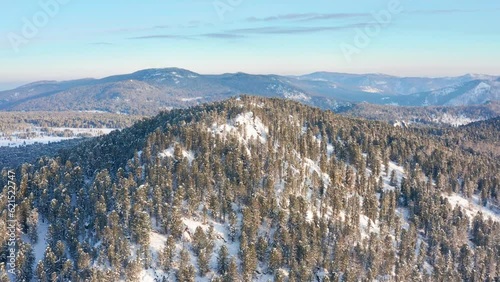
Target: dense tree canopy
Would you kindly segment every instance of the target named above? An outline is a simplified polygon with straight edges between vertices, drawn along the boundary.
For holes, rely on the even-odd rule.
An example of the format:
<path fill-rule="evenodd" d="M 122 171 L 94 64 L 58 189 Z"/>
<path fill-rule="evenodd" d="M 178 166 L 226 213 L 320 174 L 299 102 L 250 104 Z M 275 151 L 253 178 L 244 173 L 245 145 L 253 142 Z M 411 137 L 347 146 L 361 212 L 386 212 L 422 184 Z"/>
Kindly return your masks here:
<path fill-rule="evenodd" d="M 173 110 L 137 123 L 133 127 L 85 142 L 52 158 L 45 157 L 17 168 L 18 203 L 17 217 L 20 229 L 17 279 L 27 281 L 32 277 L 39 281 L 94 281 L 137 280 L 145 273 L 151 273 L 161 280 L 193 281 L 201 277 L 222 281 L 274 280 L 279 281 L 409 281 L 494 281 L 500 277 L 500 225 L 497 217 L 472 212 L 449 201 L 454 198 L 469 200 L 477 209 L 494 212 L 500 204 L 500 160 L 481 150 L 464 150 L 462 144 L 449 141 L 460 136 L 471 136 L 481 131 L 450 131 L 445 135 L 425 130 L 395 128 L 384 123 L 347 118 L 289 101 L 245 96 L 237 99 L 180 110 Z M 8 172 L 3 170 L 0 182 L 2 209 L 6 207 Z M 7 237 L 0 235 L 2 250 L 0 274 L 5 272 Z M 36 262 L 32 247 L 44 244 L 44 255 Z M 48 226 L 46 238 L 39 238 L 40 226 Z M 0 225 L 4 224 L 8 212 L 2 210 Z"/>

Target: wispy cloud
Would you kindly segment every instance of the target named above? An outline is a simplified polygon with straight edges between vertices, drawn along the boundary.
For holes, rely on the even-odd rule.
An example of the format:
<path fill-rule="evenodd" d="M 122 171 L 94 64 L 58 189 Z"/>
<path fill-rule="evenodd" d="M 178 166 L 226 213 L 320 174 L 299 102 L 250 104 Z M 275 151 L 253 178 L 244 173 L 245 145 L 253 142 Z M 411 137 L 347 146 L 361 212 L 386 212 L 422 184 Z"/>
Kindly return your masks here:
<path fill-rule="evenodd" d="M 157 25 L 150 28 L 151 29 L 167 29 L 173 27 L 169 25 Z"/>
<path fill-rule="evenodd" d="M 335 31 L 360 27 L 363 27 L 370 23 L 354 23 L 356 24 L 351 24 L 339 26 L 327 26 L 305 27 L 282 27 L 274 26 L 254 28 L 249 28 L 237 29 L 229 30 L 228 33 L 233 34 L 296 34 L 313 33 L 331 31 Z"/>
<path fill-rule="evenodd" d="M 173 27 L 169 25 L 154 25 L 156 26 L 152 26 L 132 27 L 126 27 L 110 29 L 105 30 L 102 32 L 111 33 L 118 33 L 137 32 L 150 31 L 154 30 L 158 30 L 169 29 Z"/>
<path fill-rule="evenodd" d="M 246 19 L 247 22 L 265 22 L 286 21 L 312 21 L 325 20 L 338 19 L 355 18 L 366 17 L 370 15 L 366 13 L 298 13 L 296 14 L 289 14 L 257 18 L 259 17 L 251 17 Z"/>
<path fill-rule="evenodd" d="M 92 45 L 96 45 L 107 46 L 114 45 L 113 43 L 107 42 L 93 42 L 88 44 Z"/>
<path fill-rule="evenodd" d="M 131 37 L 130 37 L 126 39 L 136 40 L 155 39 L 173 39 L 188 40 L 192 40 L 193 38 L 188 36 L 178 35 L 162 34 L 159 34 L 155 35 L 150 35 Z"/>
<path fill-rule="evenodd" d="M 225 33 L 209 33 L 205 34 L 202 34 L 198 36 L 210 38 L 225 39 L 232 39 L 245 38 L 245 36 L 239 34 Z"/>
<path fill-rule="evenodd" d="M 187 29 L 198 28 L 198 27 L 210 25 L 211 23 L 206 22 L 194 21 L 190 21 L 189 23 L 183 24 L 162 25 L 146 26 L 129 27 L 125 27 L 110 29 L 106 29 L 99 32 L 112 33 L 122 33 L 141 32 L 145 32 L 149 31 L 151 32 L 170 29 L 170 30 L 179 29 Z"/>
<path fill-rule="evenodd" d="M 218 31 L 210 33 L 193 34 L 187 35 L 157 34 L 130 37 L 127 39 L 139 40 L 158 39 L 177 40 L 193 40 L 205 38 L 216 39 L 237 39 L 246 38 L 250 35 L 277 35 L 281 34 L 285 35 L 302 34 L 308 34 L 343 30 L 363 27 L 370 23 L 369 14 L 359 13 L 332 13 L 328 14 L 312 13 L 302 13 L 300 14 L 289 14 L 271 17 L 261 18 L 252 17 L 244 20 L 249 23 L 282 21 L 285 20 L 296 22 L 296 26 L 280 26 L 282 25 L 259 27 L 251 27 L 234 29 Z M 346 18 L 357 18 L 356 23 L 337 25 L 306 26 L 298 23 L 312 22 L 317 20 L 336 19 L 344 19 Z M 202 23 L 194 21 L 189 23 L 194 26 Z M 366 16 L 366 20 L 361 18 Z"/>
<path fill-rule="evenodd" d="M 477 12 L 482 10 L 472 9 L 468 10 L 462 9 L 436 9 L 434 10 L 418 10 L 408 11 L 405 13 L 412 14 L 449 14 L 464 13 Z"/>
<path fill-rule="evenodd" d="M 198 34 L 186 36 L 178 35 L 159 34 L 155 35 L 150 35 L 131 37 L 127 38 L 127 39 L 136 40 L 146 40 L 156 39 L 179 40 L 195 40 L 199 38 L 203 38 L 224 39 L 234 39 L 245 38 L 246 36 L 238 34 L 230 33 L 207 33 L 205 34 Z"/>

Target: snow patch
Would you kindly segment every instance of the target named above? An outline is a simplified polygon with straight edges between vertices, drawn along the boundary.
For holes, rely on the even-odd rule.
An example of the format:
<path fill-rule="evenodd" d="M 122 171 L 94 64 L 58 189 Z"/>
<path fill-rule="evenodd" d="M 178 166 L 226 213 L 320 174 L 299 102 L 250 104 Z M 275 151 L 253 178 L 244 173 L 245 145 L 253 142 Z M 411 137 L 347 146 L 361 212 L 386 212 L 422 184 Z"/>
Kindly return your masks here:
<path fill-rule="evenodd" d="M 280 84 L 277 85 L 273 84 L 274 85 L 270 85 L 266 88 L 269 90 L 274 91 L 278 94 L 283 96 L 288 99 L 300 101 L 309 101 L 311 98 L 303 92 L 293 89 L 284 86 Z"/>
<path fill-rule="evenodd" d="M 89 136 L 94 137 L 108 134 L 117 129 L 109 128 L 80 128 L 58 127 L 49 127 L 49 132 L 44 131 L 44 128 L 38 127 L 31 127 L 28 132 L 14 132 L 8 135 L 4 132 L 0 132 L 0 147 L 18 147 L 26 145 L 39 144 L 45 144 L 78 138 L 82 136 Z M 65 131 L 71 133 L 68 135 L 63 135 Z M 29 133 L 29 137 L 25 136 Z"/>
<path fill-rule="evenodd" d="M 500 215 L 489 208 L 479 204 L 479 200 L 477 196 L 473 196 L 472 200 L 469 200 L 456 193 L 452 193 L 451 195 L 447 195 L 443 194 L 443 195 L 453 207 L 457 206 L 457 205 L 464 209 L 465 213 L 472 219 L 475 217 L 478 212 L 482 213 L 484 218 L 491 218 L 493 221 L 500 222 Z"/>
<path fill-rule="evenodd" d="M 448 124 L 453 126 L 457 126 L 466 125 L 470 123 L 478 121 L 485 120 L 486 118 L 479 117 L 477 118 L 472 118 L 462 115 L 458 116 L 445 113 L 441 115 L 441 116 L 432 118 L 432 121 L 438 123 Z"/>
<path fill-rule="evenodd" d="M 432 94 L 435 96 L 445 96 L 456 91 L 457 91 L 457 89 L 453 87 L 448 87 L 446 88 L 441 89 L 433 91 L 432 90 Z"/>
<path fill-rule="evenodd" d="M 264 125 L 259 117 L 254 116 L 253 112 L 247 112 L 238 115 L 233 119 L 228 121 L 226 124 L 219 125 L 215 123 L 209 129 L 214 135 L 219 134 L 226 136 L 229 134 L 236 134 L 241 142 L 246 143 L 252 139 L 257 140 L 262 143 L 267 143 L 267 136 L 269 131 L 268 127 Z"/>
<path fill-rule="evenodd" d="M 37 226 L 38 240 L 36 244 L 32 245 L 33 251 L 35 258 L 34 264 L 35 266 L 39 263 L 38 262 L 43 260 L 45 252 L 47 245 L 48 245 L 46 241 L 48 232 L 49 224 L 46 220 L 43 223 L 41 218 L 40 218 Z M 26 238 L 23 238 L 25 242 L 29 242 L 26 235 Z"/>
<path fill-rule="evenodd" d="M 186 102 L 200 100 L 204 98 L 202 97 L 193 97 L 191 98 L 180 98 L 181 101 Z"/>
<path fill-rule="evenodd" d="M 383 91 L 377 88 L 376 88 L 369 86 L 361 86 L 360 88 L 363 92 L 372 93 L 382 93 Z"/>
<path fill-rule="evenodd" d="M 162 158 L 168 157 L 173 158 L 174 156 L 174 146 L 170 146 L 170 147 L 159 153 L 158 156 Z M 182 156 L 187 159 L 190 164 L 191 164 L 195 157 L 194 158 L 194 153 L 191 151 L 189 151 L 182 149 Z"/>

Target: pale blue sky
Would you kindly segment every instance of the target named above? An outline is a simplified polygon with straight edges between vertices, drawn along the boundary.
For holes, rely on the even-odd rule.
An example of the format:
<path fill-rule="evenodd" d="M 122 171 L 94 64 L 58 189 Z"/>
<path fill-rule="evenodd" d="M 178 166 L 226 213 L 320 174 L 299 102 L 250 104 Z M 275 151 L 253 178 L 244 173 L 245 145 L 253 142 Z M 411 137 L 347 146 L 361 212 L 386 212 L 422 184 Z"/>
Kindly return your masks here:
<path fill-rule="evenodd" d="M 390 23 L 382 26 L 377 34 L 369 37 L 369 44 L 355 45 L 355 36 L 368 25 L 374 28 L 380 27 L 372 13 L 387 9 L 391 0 L 363 0 L 349 1 L 327 0 L 147 0 L 137 1 L 57 0 L 23 1 L 0 0 L 0 89 L 31 81 L 49 79 L 60 80 L 87 77 L 101 77 L 114 74 L 132 72 L 143 68 L 179 67 L 202 73 L 246 72 L 253 73 L 302 74 L 317 71 L 329 71 L 359 73 L 385 73 L 403 76 L 448 76 L 469 73 L 484 73 L 500 75 L 500 2 L 489 0 L 438 0 L 434 1 L 400 0 L 401 13 L 392 13 Z M 47 15 L 41 3 L 58 3 L 54 13 Z M 36 27 L 36 32 L 27 33 L 26 20 Z M 356 51 L 349 56 L 344 55 L 346 46 L 354 47 Z M 44 15 L 49 19 L 44 26 Z"/>

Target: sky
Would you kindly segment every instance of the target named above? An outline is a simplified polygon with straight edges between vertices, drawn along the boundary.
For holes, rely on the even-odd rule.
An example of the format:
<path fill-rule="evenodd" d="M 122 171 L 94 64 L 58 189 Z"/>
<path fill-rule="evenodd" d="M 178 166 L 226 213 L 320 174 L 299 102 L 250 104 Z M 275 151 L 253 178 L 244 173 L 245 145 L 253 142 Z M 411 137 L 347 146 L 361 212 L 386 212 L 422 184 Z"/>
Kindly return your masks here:
<path fill-rule="evenodd" d="M 357 0 L 353 1 L 325 0 L 306 1 L 302 0 L 107 0 L 45 0 L 23 1 L 0 0 L 0 89 L 7 89 L 24 83 L 41 80 L 65 80 L 90 77 L 97 78 L 149 68 L 180 67 L 204 74 L 238 72 L 292 75 L 323 71 L 358 73 L 383 73 L 400 76 L 454 76 L 469 73 L 500 75 L 500 2 L 489 0 Z"/>

